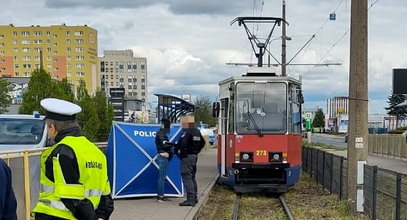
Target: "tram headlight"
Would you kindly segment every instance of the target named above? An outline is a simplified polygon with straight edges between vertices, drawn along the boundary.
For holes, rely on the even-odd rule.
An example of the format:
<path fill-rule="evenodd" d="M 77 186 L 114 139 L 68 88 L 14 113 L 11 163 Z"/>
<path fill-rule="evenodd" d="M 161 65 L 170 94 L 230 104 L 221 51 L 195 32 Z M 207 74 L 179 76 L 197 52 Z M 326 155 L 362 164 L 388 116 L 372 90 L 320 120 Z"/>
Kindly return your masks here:
<path fill-rule="evenodd" d="M 272 162 L 281 162 L 283 160 L 282 153 L 280 152 L 269 152 L 269 161 Z"/>
<path fill-rule="evenodd" d="M 243 162 L 253 162 L 253 152 L 241 152 L 240 155 L 240 161 Z"/>

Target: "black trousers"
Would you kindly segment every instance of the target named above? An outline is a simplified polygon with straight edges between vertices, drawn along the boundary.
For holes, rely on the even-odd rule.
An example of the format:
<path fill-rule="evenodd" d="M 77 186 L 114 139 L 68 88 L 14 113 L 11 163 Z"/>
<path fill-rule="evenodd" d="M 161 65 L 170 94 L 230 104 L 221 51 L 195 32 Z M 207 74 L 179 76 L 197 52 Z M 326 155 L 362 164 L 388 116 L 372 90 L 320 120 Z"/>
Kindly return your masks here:
<path fill-rule="evenodd" d="M 187 192 L 187 200 L 192 202 L 196 202 L 198 201 L 197 196 L 197 190 L 198 192 L 195 176 L 196 172 L 197 156 L 196 154 L 188 154 L 187 156 L 181 159 L 181 170 L 182 180 Z"/>

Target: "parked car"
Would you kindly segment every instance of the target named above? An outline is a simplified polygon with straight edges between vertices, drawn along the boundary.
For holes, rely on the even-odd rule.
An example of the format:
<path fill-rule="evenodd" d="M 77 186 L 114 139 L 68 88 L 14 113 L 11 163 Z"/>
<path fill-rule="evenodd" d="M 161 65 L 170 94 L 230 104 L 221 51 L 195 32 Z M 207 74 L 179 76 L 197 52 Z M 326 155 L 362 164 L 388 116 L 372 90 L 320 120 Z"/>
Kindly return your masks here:
<path fill-rule="evenodd" d="M 214 139 L 214 133 L 213 129 L 210 128 L 209 129 L 207 124 L 200 123 L 200 126 L 199 124 L 198 128 L 200 131 L 203 137 L 204 136 L 208 136 L 208 138 L 210 145 L 213 145 L 215 140 Z"/>
<path fill-rule="evenodd" d="M 31 115 L 0 115 L 0 151 L 7 151 L 27 149 L 31 149 L 40 148 L 46 146 L 47 142 L 47 132 L 45 124 L 44 116 L 40 116 L 39 114 L 35 114 Z"/>

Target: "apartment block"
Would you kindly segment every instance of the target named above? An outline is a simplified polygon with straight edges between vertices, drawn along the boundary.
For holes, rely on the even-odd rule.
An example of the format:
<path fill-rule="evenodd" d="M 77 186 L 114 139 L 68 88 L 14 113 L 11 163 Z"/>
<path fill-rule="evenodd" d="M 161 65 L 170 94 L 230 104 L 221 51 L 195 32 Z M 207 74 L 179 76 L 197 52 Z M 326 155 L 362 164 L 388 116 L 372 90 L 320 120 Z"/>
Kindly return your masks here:
<path fill-rule="evenodd" d="M 109 94 L 110 88 L 125 88 L 125 99 L 137 99 L 143 102 L 143 103 L 147 103 L 148 92 L 147 87 L 147 59 L 143 57 L 134 57 L 133 51 L 129 49 L 125 50 L 104 50 L 104 57 L 99 57 L 99 65 L 100 83 L 101 90 Z"/>
<path fill-rule="evenodd" d="M 87 89 L 90 94 L 94 93 L 100 84 L 99 77 L 97 77 L 98 54 L 97 37 L 97 30 L 87 26 L 68 26 L 64 24 L 60 25 L 42 26 L 15 27 L 13 24 L 0 26 L 0 76 L 11 77 L 30 77 L 32 72 L 36 69 L 40 67 L 40 51 L 42 51 L 42 56 L 43 68 L 51 75 L 53 79 L 61 80 L 65 78 L 76 87 L 82 79 L 86 82 Z"/>

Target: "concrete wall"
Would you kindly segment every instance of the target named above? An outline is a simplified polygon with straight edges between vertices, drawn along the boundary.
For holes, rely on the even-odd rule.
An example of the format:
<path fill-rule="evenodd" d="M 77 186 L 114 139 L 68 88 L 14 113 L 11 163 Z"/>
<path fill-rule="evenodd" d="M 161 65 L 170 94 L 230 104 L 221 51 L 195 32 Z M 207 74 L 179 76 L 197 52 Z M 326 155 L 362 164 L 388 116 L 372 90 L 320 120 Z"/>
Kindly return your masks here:
<path fill-rule="evenodd" d="M 369 134 L 368 138 L 369 148 L 369 154 L 375 155 L 379 155 L 391 157 L 402 158 L 407 158 L 407 148 L 406 137 L 403 136 L 399 134 Z"/>

